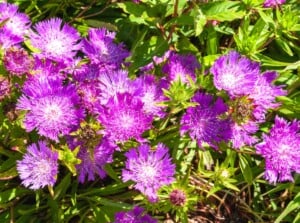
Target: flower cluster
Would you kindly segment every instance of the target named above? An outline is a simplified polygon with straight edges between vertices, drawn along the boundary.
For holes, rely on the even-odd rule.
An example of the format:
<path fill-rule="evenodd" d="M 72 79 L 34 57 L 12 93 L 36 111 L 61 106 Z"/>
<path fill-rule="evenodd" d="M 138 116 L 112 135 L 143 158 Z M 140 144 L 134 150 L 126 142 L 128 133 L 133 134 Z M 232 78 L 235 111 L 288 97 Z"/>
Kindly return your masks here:
<path fill-rule="evenodd" d="M 267 71 L 261 74 L 260 71 L 260 65 L 234 51 L 230 51 L 227 55 L 224 55 L 217 59 L 211 68 L 210 71 L 213 75 L 215 85 L 217 89 L 226 91 L 230 97 L 230 101 L 228 103 L 230 107 L 229 111 L 232 121 L 232 136 L 231 140 L 234 148 L 240 148 L 246 145 L 252 145 L 258 140 L 253 135 L 258 129 L 259 124 L 265 121 L 265 115 L 269 109 L 276 109 L 280 104 L 276 102 L 276 97 L 284 95 L 287 93 L 282 89 L 282 86 L 277 86 L 273 83 L 277 76 L 277 73 L 272 71 Z"/>
<path fill-rule="evenodd" d="M 224 147 L 238 149 L 251 145 L 265 161 L 265 179 L 272 183 L 287 181 L 293 181 L 292 173 L 300 173 L 299 121 L 290 122 L 276 116 L 275 123 L 268 134 L 257 134 L 261 124 L 265 123 L 268 112 L 278 108 L 281 104 L 275 99 L 287 93 L 282 86 L 274 85 L 278 75 L 275 71 L 262 71 L 260 64 L 235 51 L 231 51 L 215 60 L 211 67 L 205 71 L 207 64 L 200 65 L 198 58 L 190 53 L 182 54 L 170 49 L 161 56 L 154 56 L 153 61 L 137 70 L 132 70 L 126 59 L 131 55 L 124 43 L 118 41 L 116 33 L 105 28 L 90 28 L 84 37 L 71 25 L 58 18 L 47 19 L 32 25 L 28 16 L 19 12 L 17 6 L 9 3 L 0 3 L 0 49 L 6 74 L 0 76 L 0 101 L 14 99 L 17 112 L 21 114 L 22 126 L 28 145 L 22 160 L 17 161 L 17 170 L 24 186 L 34 190 L 51 187 L 56 183 L 60 161 L 76 175 L 80 183 L 101 179 L 105 183 L 105 177 L 116 174 L 105 170 L 115 165 L 114 157 L 118 155 L 117 173 L 121 175 L 119 181 L 132 183 L 132 187 L 142 194 L 152 203 L 159 201 L 161 189 L 174 183 L 180 176 L 176 176 L 176 167 L 180 162 L 176 149 L 170 153 L 170 149 L 161 142 L 169 128 L 185 146 L 186 139 L 193 140 L 199 149 L 212 148 L 219 152 Z M 158 221 L 144 213 L 144 208 L 134 207 L 131 211 L 116 213 L 115 222 L 133 223 L 146 222 L 153 223 Z M 187 206 L 189 197 L 183 190 L 175 189 L 167 196 L 173 206 L 179 209 Z M 286 1 L 265 1 L 264 7 L 276 7 Z M 23 47 L 25 40 L 32 52 Z M 177 94 L 178 100 L 173 99 L 171 93 Z M 163 142 L 171 148 L 172 143 Z M 210 83 L 204 83 L 205 78 L 209 79 Z"/>

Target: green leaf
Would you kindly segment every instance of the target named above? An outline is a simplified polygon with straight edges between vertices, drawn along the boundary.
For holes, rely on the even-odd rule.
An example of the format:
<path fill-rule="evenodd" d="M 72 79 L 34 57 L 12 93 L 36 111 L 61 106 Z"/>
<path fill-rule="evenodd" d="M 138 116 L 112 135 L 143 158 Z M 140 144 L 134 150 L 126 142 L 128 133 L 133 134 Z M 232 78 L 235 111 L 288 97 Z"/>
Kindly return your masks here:
<path fill-rule="evenodd" d="M 244 11 L 240 2 L 232 1 L 218 1 L 216 2 L 209 2 L 202 5 L 201 8 L 203 12 L 206 16 L 208 20 L 227 21 L 232 21 L 236 19 L 240 19 L 244 17 L 246 15 L 246 11 L 245 10 Z"/>
<path fill-rule="evenodd" d="M 273 27 L 274 29 L 275 27 L 275 23 L 273 19 L 270 15 L 267 15 L 266 12 L 265 14 L 263 10 L 259 9 L 257 10 L 259 14 L 266 24 L 267 24 Z"/>
<path fill-rule="evenodd" d="M 6 180 L 11 179 L 19 175 L 18 174 L 18 173 L 15 166 L 5 171 L 0 173 L 0 180 Z"/>
<path fill-rule="evenodd" d="M 282 221 L 288 214 L 297 209 L 300 207 L 300 191 L 294 198 L 290 203 L 289 201 L 289 203 L 283 211 L 277 218 L 274 223 L 278 223 L 282 222 Z"/>
<path fill-rule="evenodd" d="M 64 195 L 69 187 L 69 186 L 71 182 L 71 177 L 70 173 L 68 173 L 59 184 L 59 185 L 55 187 L 54 194 L 53 200 L 54 198 L 54 200 L 58 199 Z"/>
<path fill-rule="evenodd" d="M 111 184 L 107 186 L 100 188 L 92 188 L 88 190 L 84 193 L 80 193 L 77 197 L 79 198 L 87 196 L 88 197 L 94 195 L 102 196 L 106 196 L 116 194 L 122 192 L 122 191 L 127 190 L 128 186 L 129 186 L 133 183 L 129 181 L 128 182 L 122 183 Z"/>
<path fill-rule="evenodd" d="M 284 52 L 286 52 L 289 56 L 293 56 L 294 54 L 290 47 L 289 46 L 287 42 L 289 41 L 280 38 L 276 38 L 275 41 L 282 50 L 283 48 Z"/>
<path fill-rule="evenodd" d="M 12 188 L 14 189 L 5 190 L 7 191 L 0 192 L 0 203 L 5 203 L 10 201 L 14 199 L 19 196 L 25 195 L 25 194 L 29 193 L 29 190 L 21 188 Z"/>
<path fill-rule="evenodd" d="M 253 176 L 252 171 L 248 162 L 247 158 L 245 157 L 241 154 L 239 154 L 239 165 L 242 172 L 244 178 L 248 184 L 252 184 L 253 182 Z"/>
<path fill-rule="evenodd" d="M 200 8 L 196 7 L 195 6 L 194 17 L 194 22 L 195 36 L 199 36 L 202 32 L 205 25 L 207 21 L 207 19 L 205 15 L 203 13 Z"/>
<path fill-rule="evenodd" d="M 120 177 L 119 179 L 118 175 L 111 166 L 110 164 L 106 164 L 104 168 L 107 174 L 113 179 L 118 182 L 121 182 Z"/>

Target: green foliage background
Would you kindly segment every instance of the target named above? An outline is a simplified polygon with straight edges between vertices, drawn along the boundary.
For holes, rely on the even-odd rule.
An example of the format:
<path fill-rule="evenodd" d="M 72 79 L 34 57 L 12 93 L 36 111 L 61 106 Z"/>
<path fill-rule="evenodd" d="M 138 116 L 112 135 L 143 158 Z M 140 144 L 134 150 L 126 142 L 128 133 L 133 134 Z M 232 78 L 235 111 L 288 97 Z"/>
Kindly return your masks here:
<path fill-rule="evenodd" d="M 170 109 L 169 117 L 158 121 L 147 136 L 153 145 L 160 141 L 172 148 L 172 158 L 176 160 L 178 177 L 177 182 L 172 188 L 184 188 L 189 196 L 188 205 L 183 208 L 174 208 L 168 203 L 167 196 L 171 189 L 164 187 L 160 193 L 162 201 L 154 205 L 150 204 L 135 191 L 127 190 L 131 183 L 122 183 L 119 178 L 124 159 L 122 152 L 115 154 L 114 162 L 106 167 L 109 177 L 104 181 L 99 180 L 82 185 L 77 182 L 75 172 L 70 171 L 75 154 L 68 154 L 66 149 L 65 167 L 61 167 L 55 187 L 34 192 L 21 186 L 15 167 L 16 161 L 23 156 L 16 151 L 24 152 L 28 142 L 36 139 L 38 135 L 25 133 L 21 125 L 22 115 L 14 119 L 7 104 L 1 103 L 0 111 L 0 222 L 111 222 L 116 211 L 132 209 L 133 203 L 147 207 L 147 211 L 162 222 L 168 218 L 178 222 L 188 222 L 188 219 L 197 219 L 201 222 L 300 222 L 300 175 L 296 173 L 294 182 L 271 185 L 262 178 L 264 167 L 263 161 L 255 152 L 253 148 L 244 148 L 238 151 L 223 145 L 220 151 L 208 150 L 199 150 L 194 142 L 179 136 L 178 117 L 187 107 L 192 106 L 189 100 L 197 89 L 202 88 L 211 93 L 216 92 L 210 76 L 204 75 L 216 58 L 232 49 L 236 50 L 261 64 L 262 68 L 278 71 L 280 75 L 276 83 L 284 85 L 288 92 L 288 96 L 277 98 L 283 105 L 276 111 L 270 112 L 266 123 L 260 127 L 261 132 L 268 132 L 276 113 L 290 120 L 300 118 L 300 5 L 298 0 L 289 0 L 281 8 L 263 9 L 261 0 L 222 1 L 180 0 L 144 0 L 138 5 L 131 1 L 77 0 L 18 0 L 9 2 L 19 5 L 21 11 L 29 15 L 33 23 L 52 17 L 59 17 L 75 27 L 84 37 L 90 27 L 103 27 L 116 32 L 118 41 L 124 42 L 133 55 L 127 60 L 131 62 L 129 69 L 132 78 L 136 75 L 139 68 L 151 62 L 154 56 L 161 56 L 167 49 L 174 49 L 181 53 L 190 52 L 196 55 L 202 66 L 196 83 L 189 87 L 185 85 L 174 86 L 164 94 L 171 99 L 167 104 Z M 128 142 L 122 149 L 126 150 L 136 144 Z M 30 44 L 26 43 L 26 48 L 31 49 Z M 0 72 L 5 73 L 2 65 Z"/>

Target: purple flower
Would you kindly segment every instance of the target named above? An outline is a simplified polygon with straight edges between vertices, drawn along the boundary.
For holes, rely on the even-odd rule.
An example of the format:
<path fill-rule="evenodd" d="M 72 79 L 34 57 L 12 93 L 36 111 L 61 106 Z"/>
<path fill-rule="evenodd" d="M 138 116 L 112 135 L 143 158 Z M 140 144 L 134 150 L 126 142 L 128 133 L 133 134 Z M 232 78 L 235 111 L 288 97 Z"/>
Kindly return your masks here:
<path fill-rule="evenodd" d="M 163 112 L 163 107 L 158 105 L 158 103 L 163 101 L 165 98 L 161 87 L 161 83 L 159 83 L 155 80 L 155 76 L 151 75 L 144 75 L 134 80 L 134 84 L 136 87 L 139 96 L 144 104 L 144 108 L 145 112 L 150 114 L 154 116 L 163 117 L 165 114 L 164 110 Z"/>
<path fill-rule="evenodd" d="M 260 72 L 260 68 L 258 63 L 254 62 L 234 51 L 230 51 L 227 55 L 222 56 L 216 60 L 210 70 L 214 77 L 214 84 L 218 90 L 224 90 L 228 92 L 232 96 L 242 95 L 246 95 L 253 90 L 254 86 Z"/>
<path fill-rule="evenodd" d="M 2 49 L 7 49 L 18 43 L 22 42 L 23 40 L 23 38 L 17 36 L 12 33 L 11 31 L 7 30 L 0 29 L 0 47 L 4 48 Z"/>
<path fill-rule="evenodd" d="M 233 148 L 238 149 L 244 146 L 248 146 L 247 145 L 251 146 L 255 143 L 257 142 L 257 138 L 253 135 L 258 131 L 258 123 L 251 121 L 248 122 L 243 124 L 240 124 L 233 122 L 231 126 L 232 132 L 232 136 L 231 140 Z"/>
<path fill-rule="evenodd" d="M 144 209 L 140 207 L 136 206 L 133 209 L 127 212 L 122 211 L 115 214 L 115 221 L 112 223 L 157 223 L 157 220 L 153 218 L 149 215 L 144 213 Z"/>
<path fill-rule="evenodd" d="M 282 86 L 276 86 L 272 83 L 276 77 L 278 73 L 270 71 L 268 71 L 258 76 L 253 89 L 247 95 L 241 96 L 232 97 L 230 103 L 231 117 L 234 122 L 232 126 L 233 131 L 232 138 L 233 147 L 238 149 L 246 145 L 253 145 L 257 140 L 254 134 L 258 129 L 258 124 L 265 121 L 265 116 L 268 110 L 277 108 L 281 104 L 276 102 L 276 97 L 287 94 L 282 88 Z"/>
<path fill-rule="evenodd" d="M 44 76 L 53 77 L 55 76 L 61 78 L 66 78 L 66 76 L 63 71 L 66 69 L 66 65 L 60 62 L 55 62 L 47 58 L 42 59 L 37 57 L 34 57 L 34 66 L 30 73 L 31 74 L 34 76 L 35 76 L 39 75 L 40 77 Z"/>
<path fill-rule="evenodd" d="M 129 52 L 125 48 L 123 44 L 117 44 L 114 42 L 115 38 L 115 32 L 110 32 L 104 28 L 99 29 L 91 28 L 88 33 L 88 38 L 82 41 L 83 45 L 82 50 L 88 57 L 93 63 L 100 64 L 107 68 L 107 70 L 111 70 L 120 69 L 123 62 L 124 62 L 125 58 L 129 56 Z"/>
<path fill-rule="evenodd" d="M 85 64 L 76 69 L 74 69 L 73 76 L 76 81 L 81 82 L 90 81 L 92 82 L 97 81 L 98 78 L 102 76 L 101 68 L 98 64 L 92 63 L 90 64 Z M 80 60 L 78 60 L 77 63 L 80 63 Z M 78 67 L 78 64 L 77 65 Z"/>
<path fill-rule="evenodd" d="M 3 62 L 5 69 L 14 75 L 20 75 L 29 73 L 30 69 L 32 69 L 33 65 L 33 60 L 23 48 L 13 47 L 6 50 L 5 53 L 3 60 Z"/>
<path fill-rule="evenodd" d="M 186 191 L 184 191 L 180 189 L 175 189 L 171 191 L 169 195 L 169 199 L 172 205 L 173 204 L 175 206 L 180 206 L 178 207 L 182 206 L 181 207 L 185 205 L 187 201 L 187 196 L 185 192 Z"/>
<path fill-rule="evenodd" d="M 215 148 L 217 148 L 217 144 L 222 141 L 228 141 L 231 137 L 231 122 L 226 118 L 221 117 L 228 109 L 226 105 L 221 98 L 217 98 L 214 102 L 213 96 L 206 94 L 197 92 L 191 101 L 199 103 L 196 107 L 189 107 L 186 112 L 181 119 L 181 124 L 180 131 L 181 135 L 188 133 L 191 138 L 197 141 L 199 147 L 203 147 L 203 144 L 206 143 Z"/>
<path fill-rule="evenodd" d="M 265 179 L 274 184 L 278 182 L 287 181 L 294 181 L 293 179 L 292 172 L 300 173 L 300 137 L 299 133 L 300 127 L 300 122 L 295 120 L 291 122 L 289 122 L 277 116 L 275 118 L 275 123 L 271 129 L 268 135 L 264 134 L 262 137 L 263 141 L 256 145 L 256 149 L 257 153 L 261 155 L 265 160 Z"/>
<path fill-rule="evenodd" d="M 58 173 L 58 153 L 53 151 L 46 146 L 45 142 L 39 140 L 38 144 L 33 144 L 28 147 L 27 151 L 22 160 L 17 161 L 17 170 L 24 186 L 29 188 L 35 190 L 42 188 L 46 186 L 53 186 L 56 181 L 56 177 Z"/>
<path fill-rule="evenodd" d="M 145 113 L 143 109 L 143 103 L 139 98 L 135 97 L 128 93 L 118 94 L 114 97 L 110 98 L 107 105 L 99 108 L 99 119 L 104 128 L 103 133 L 104 135 L 109 137 L 111 141 L 120 142 L 125 142 L 130 139 L 135 139 L 139 141 L 143 141 L 142 137 L 142 133 L 147 130 L 151 128 L 153 117 L 150 115 Z"/>
<path fill-rule="evenodd" d="M 115 70 L 117 71 L 113 71 L 106 73 L 101 74 L 101 75 L 98 80 L 98 86 L 97 86 L 100 91 L 99 99 L 101 104 L 103 105 L 107 104 L 107 103 L 111 97 L 115 97 L 119 93 L 127 93 L 134 94 L 137 90 L 135 86 L 132 81 L 128 78 L 128 72 L 124 70 Z"/>
<path fill-rule="evenodd" d="M 17 108 L 23 110 L 28 110 L 27 114 L 25 115 L 24 124 L 27 131 L 31 131 L 37 129 L 38 133 L 58 142 L 58 135 L 66 135 L 79 125 L 80 119 L 83 118 L 83 114 L 82 109 L 78 108 L 79 98 L 73 85 L 63 85 L 61 78 L 41 75 L 37 75 L 28 79 L 23 88 L 23 94 L 17 104 Z"/>
<path fill-rule="evenodd" d="M 0 76 L 0 101 L 10 94 L 11 90 L 11 87 L 9 81 L 4 77 Z"/>
<path fill-rule="evenodd" d="M 261 75 L 259 75 L 257 80 L 256 81 L 255 86 L 252 92 L 249 93 L 249 97 L 256 101 L 255 102 L 256 106 L 260 106 L 262 111 L 263 110 L 274 109 L 280 106 L 280 103 L 276 102 L 276 97 L 286 95 L 286 91 L 281 88 L 284 86 L 277 86 L 273 84 L 274 80 L 276 79 L 278 75 L 277 72 L 273 71 L 267 71 Z"/>
<path fill-rule="evenodd" d="M 195 71 L 200 68 L 200 65 L 197 59 L 194 55 L 190 54 L 184 55 L 180 55 L 175 52 L 172 51 L 170 54 L 168 59 L 166 63 L 162 68 L 162 72 L 166 74 L 167 74 L 169 80 L 172 81 L 176 81 L 179 79 L 184 83 L 189 83 L 187 76 L 188 75 L 192 80 L 196 80 L 196 75 Z"/>
<path fill-rule="evenodd" d="M 79 170 L 79 182 L 84 183 L 86 179 L 86 176 L 88 181 L 92 181 L 95 180 L 95 175 L 97 174 L 102 180 L 106 175 L 106 173 L 104 169 L 105 164 L 110 163 L 114 160 L 113 159 L 112 155 L 116 148 L 116 145 L 112 144 L 107 138 L 102 138 L 101 143 L 93 149 L 86 148 L 83 146 L 81 146 L 78 156 L 78 157 L 81 161 L 81 163 L 75 167 Z"/>
<path fill-rule="evenodd" d="M 163 186 L 171 184 L 174 180 L 175 170 L 175 165 L 171 163 L 171 159 L 168 153 L 168 148 L 161 143 L 159 143 L 155 151 L 151 151 L 151 147 L 147 144 L 143 144 L 136 148 L 131 149 L 124 155 L 127 157 L 127 161 L 125 163 L 125 169 L 122 170 L 122 180 L 125 182 L 131 180 L 137 184 L 133 187 L 148 197 L 151 202 L 156 202 L 158 198 L 157 197 L 157 191 Z"/>
<path fill-rule="evenodd" d="M 285 0 L 265 0 L 263 4 L 264 7 L 267 8 L 275 8 L 275 7 L 283 4 L 287 1 Z"/>
<path fill-rule="evenodd" d="M 63 24 L 62 20 L 58 18 L 51 18 L 51 19 L 44 21 L 39 22 L 35 24 L 34 29 L 30 32 L 29 37 L 33 46 L 41 51 L 36 55 L 42 58 L 48 58 L 59 62 L 63 61 L 67 64 L 71 62 L 79 49 L 80 49 L 81 45 L 79 44 L 80 36 L 76 29 L 72 27 L 67 24 Z"/>
<path fill-rule="evenodd" d="M 13 4 L 7 3 L 0 3 L 0 23 L 3 24 L 0 28 L 0 44 L 5 49 L 21 42 L 24 40 L 24 36 L 29 28 L 31 23 L 28 16 L 26 14 L 18 12 L 18 6 Z"/>
<path fill-rule="evenodd" d="M 77 85 L 77 91 L 79 95 L 81 98 L 81 105 L 91 114 L 95 114 L 97 113 L 97 109 L 100 105 L 99 99 L 100 90 L 95 86 L 95 82 L 82 82 Z"/>

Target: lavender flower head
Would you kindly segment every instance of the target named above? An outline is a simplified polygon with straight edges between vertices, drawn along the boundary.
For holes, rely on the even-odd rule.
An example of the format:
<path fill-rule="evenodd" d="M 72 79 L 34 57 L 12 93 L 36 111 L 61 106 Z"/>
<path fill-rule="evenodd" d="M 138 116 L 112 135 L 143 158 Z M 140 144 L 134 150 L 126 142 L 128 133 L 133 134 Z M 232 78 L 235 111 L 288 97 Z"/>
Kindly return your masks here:
<path fill-rule="evenodd" d="M 285 181 L 294 181 L 293 179 L 292 172 L 300 173 L 300 137 L 299 133 L 300 127 L 300 122 L 295 120 L 291 122 L 289 122 L 277 116 L 275 118 L 275 122 L 268 135 L 263 133 L 263 141 L 256 145 L 256 149 L 257 153 L 261 155 L 265 160 L 265 173 L 264 177 L 271 183 L 275 183 Z"/>
<path fill-rule="evenodd" d="M 54 77 L 41 75 L 37 75 L 28 79 L 24 85 L 23 94 L 17 104 L 17 109 L 28 111 L 24 120 L 25 130 L 30 131 L 36 129 L 40 135 L 47 137 L 58 142 L 58 136 L 68 134 L 78 126 L 80 121 L 83 117 L 83 112 L 79 107 L 79 98 L 76 92 L 75 86 L 71 85 L 63 85 L 62 81 L 63 80 L 55 76 Z"/>
<path fill-rule="evenodd" d="M 110 98 L 106 106 L 99 107 L 99 119 L 104 128 L 102 133 L 113 141 L 123 143 L 130 139 L 135 139 L 139 141 L 144 141 L 142 138 L 142 133 L 147 130 L 151 128 L 152 124 L 153 117 L 150 115 L 145 113 L 143 109 L 143 105 L 142 101 L 138 98 L 128 93 L 124 93 L 122 94 L 118 94 L 114 97 Z"/>
<path fill-rule="evenodd" d="M 287 1 L 285 0 L 265 0 L 263 4 L 264 7 L 267 8 L 274 8 L 285 3 Z"/>
<path fill-rule="evenodd" d="M 31 23 L 29 18 L 26 14 L 18 12 L 18 6 L 13 4 L 7 3 L 0 3 L 0 23 L 4 25 L 0 27 L 0 46 L 1 44 L 4 49 L 11 47 L 13 45 L 20 43 L 24 40 L 24 36 L 28 30 L 30 26 Z"/>
<path fill-rule="evenodd" d="M 189 83 L 187 76 L 188 75 L 192 80 L 196 80 L 196 75 L 195 71 L 200 68 L 200 65 L 195 56 L 191 54 L 184 55 L 180 55 L 175 52 L 172 51 L 170 54 L 168 59 L 166 63 L 162 68 L 162 72 L 166 74 L 167 74 L 169 80 L 172 81 L 176 81 L 180 79 L 182 83 Z"/>
<path fill-rule="evenodd" d="M 159 143 L 155 151 L 151 151 L 151 147 L 147 144 L 143 144 L 137 148 L 134 148 L 128 151 L 125 155 L 127 158 L 125 165 L 125 169 L 122 170 L 122 180 L 125 182 L 131 180 L 136 183 L 134 188 L 138 190 L 142 193 L 147 196 L 150 202 L 156 202 L 158 198 L 157 197 L 157 191 L 163 186 L 171 184 L 174 180 L 175 170 L 175 166 L 172 162 L 170 157 L 168 153 L 168 148 L 161 143 Z"/>
<path fill-rule="evenodd" d="M 260 68 L 258 63 L 254 62 L 234 51 L 230 51 L 227 55 L 224 55 L 217 59 L 213 65 L 210 70 L 214 77 L 214 84 L 218 90 L 224 90 L 228 92 L 232 96 L 242 95 L 246 95 L 253 90 L 256 81 L 260 72 Z"/>
<path fill-rule="evenodd" d="M 153 75 L 144 75 L 134 80 L 134 84 L 136 87 L 138 93 L 137 94 L 141 99 L 144 104 L 144 108 L 145 112 L 154 115 L 152 116 L 157 116 L 162 118 L 165 114 L 164 110 L 163 112 L 163 107 L 158 105 L 158 103 L 163 101 L 165 100 L 165 96 L 163 94 L 161 83 L 158 83 Z"/>
<path fill-rule="evenodd" d="M 9 82 L 5 77 L 1 76 L 0 77 L 0 101 L 10 94 L 11 90 L 11 87 Z"/>
<path fill-rule="evenodd" d="M 33 67 L 33 60 L 23 48 L 13 47 L 6 50 L 5 53 L 3 60 L 3 62 L 5 69 L 11 73 L 11 74 L 20 76 L 20 75 L 29 73 L 30 69 L 34 68 Z"/>
<path fill-rule="evenodd" d="M 31 68 L 30 74 L 33 76 L 41 77 L 45 77 L 47 76 L 50 78 L 55 78 L 53 77 L 62 78 L 67 78 L 66 73 L 64 72 L 66 68 L 66 66 L 64 63 L 60 62 L 55 62 L 47 58 L 39 58 L 35 56 L 34 57 L 34 65 L 32 70 Z"/>
<path fill-rule="evenodd" d="M 67 24 L 63 24 L 62 20 L 58 18 L 51 18 L 51 19 L 44 21 L 39 22 L 33 26 L 34 30 L 30 32 L 29 36 L 32 45 L 36 48 L 40 50 L 40 53 L 36 55 L 42 58 L 47 58 L 51 59 L 55 61 L 62 62 L 69 64 L 73 59 L 77 52 L 81 46 L 79 43 L 80 39 L 80 36 L 76 29 L 72 27 Z"/>
<path fill-rule="evenodd" d="M 232 97 L 230 103 L 231 117 L 234 122 L 232 126 L 233 131 L 232 138 L 233 147 L 238 149 L 246 145 L 253 145 L 258 139 L 253 135 L 258 129 L 258 124 L 265 121 L 265 116 L 269 108 L 270 109 L 274 109 L 278 107 L 281 103 L 276 102 L 276 97 L 284 95 L 287 93 L 282 88 L 282 86 L 276 86 L 272 83 L 277 76 L 276 72 L 268 71 L 257 77 L 254 87 L 248 94 L 243 96 Z"/>
<path fill-rule="evenodd" d="M 17 160 L 17 170 L 24 186 L 34 190 L 40 189 L 46 186 L 53 186 L 56 181 L 56 177 L 58 173 L 58 153 L 51 150 L 47 146 L 44 141 L 39 141 L 38 144 L 33 144 L 28 147 L 27 151 L 22 160 Z"/>
<path fill-rule="evenodd" d="M 244 146 L 250 146 L 254 145 L 257 141 L 258 140 L 254 134 L 255 133 L 258 131 L 259 127 L 258 128 L 258 123 L 253 121 L 249 121 L 249 122 L 243 124 L 239 124 L 235 122 L 233 122 L 231 126 L 232 132 L 232 136 L 231 140 L 233 148 L 238 149 L 239 149 Z"/>
<path fill-rule="evenodd" d="M 128 72 L 124 70 L 114 70 L 116 71 L 112 71 L 105 73 L 104 73 L 98 78 L 97 87 L 100 91 L 99 98 L 100 102 L 102 105 L 106 105 L 111 97 L 115 97 L 119 93 L 127 93 L 134 94 L 137 90 L 135 86 L 132 81 L 128 78 Z"/>
<path fill-rule="evenodd" d="M 129 56 L 129 52 L 127 51 L 122 43 L 118 44 L 114 43 L 115 37 L 116 32 L 110 32 L 104 28 L 99 29 L 91 28 L 88 33 L 88 38 L 83 40 L 83 45 L 82 50 L 88 57 L 93 63 L 101 64 L 106 67 L 110 67 L 110 70 L 120 69 L 123 62 L 124 62 L 125 58 Z"/>
<path fill-rule="evenodd" d="M 259 106 L 261 110 L 275 109 L 279 107 L 280 103 L 276 102 L 276 97 L 286 95 L 287 93 L 286 91 L 281 88 L 284 86 L 277 86 L 273 84 L 274 80 L 276 79 L 278 75 L 277 72 L 273 71 L 267 71 L 260 75 L 256 81 L 255 86 L 252 92 L 250 92 L 249 97 L 253 99 L 255 102 L 256 106 Z M 257 119 L 259 119 L 258 116 Z"/>
<path fill-rule="evenodd" d="M 181 135 L 188 133 L 191 138 L 197 141 L 199 148 L 203 147 L 204 143 L 206 143 L 212 147 L 217 148 L 217 144 L 222 141 L 228 141 L 231 137 L 231 122 L 226 118 L 220 118 L 228 109 L 226 105 L 221 98 L 217 98 L 214 102 L 213 96 L 199 92 L 193 97 L 192 101 L 200 104 L 195 107 L 189 107 L 186 112 L 181 119 L 181 124 L 180 131 Z"/>
<path fill-rule="evenodd" d="M 144 213 L 144 209 L 140 207 L 136 206 L 133 209 L 127 212 L 122 211 L 115 214 L 115 221 L 112 223 L 157 223 L 157 220 L 153 218 L 149 215 Z"/>
<path fill-rule="evenodd" d="M 81 105 L 91 114 L 97 114 L 97 109 L 100 105 L 100 103 L 98 99 L 99 97 L 100 91 L 95 85 L 95 83 L 91 82 L 82 82 L 77 85 L 77 91 L 79 95 L 81 98 Z"/>
<path fill-rule="evenodd" d="M 105 164 L 110 163 L 114 160 L 113 159 L 112 155 L 116 148 L 116 145 L 112 144 L 107 138 L 102 138 L 101 143 L 94 148 L 94 149 L 85 148 L 84 146 L 81 147 L 79 152 L 78 157 L 81 161 L 81 163 L 76 166 L 79 172 L 79 177 L 78 175 L 79 182 L 83 183 L 86 181 L 86 177 L 88 181 L 94 181 L 95 179 L 95 175 L 98 175 L 102 180 L 106 175 L 106 173 L 104 169 Z"/>

